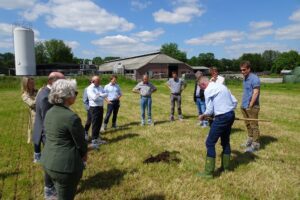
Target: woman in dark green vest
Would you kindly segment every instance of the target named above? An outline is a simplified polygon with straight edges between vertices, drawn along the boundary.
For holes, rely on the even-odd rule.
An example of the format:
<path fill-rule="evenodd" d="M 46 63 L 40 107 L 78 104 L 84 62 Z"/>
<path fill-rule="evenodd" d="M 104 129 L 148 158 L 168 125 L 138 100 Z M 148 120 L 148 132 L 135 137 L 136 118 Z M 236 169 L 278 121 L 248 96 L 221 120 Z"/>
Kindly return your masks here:
<path fill-rule="evenodd" d="M 76 192 L 77 186 L 81 178 L 84 167 L 84 163 L 87 159 L 87 144 L 84 135 L 84 129 L 81 123 L 80 117 L 68 108 L 75 103 L 77 94 L 76 87 L 76 80 L 68 80 L 60 79 L 53 84 L 49 96 L 49 102 L 54 105 L 47 113 L 45 119 L 44 123 L 47 141 L 46 142 L 45 147 L 42 153 L 41 162 L 45 170 L 49 175 L 53 181 L 57 192 L 57 196 L 59 200 L 65 200 L 74 199 Z"/>

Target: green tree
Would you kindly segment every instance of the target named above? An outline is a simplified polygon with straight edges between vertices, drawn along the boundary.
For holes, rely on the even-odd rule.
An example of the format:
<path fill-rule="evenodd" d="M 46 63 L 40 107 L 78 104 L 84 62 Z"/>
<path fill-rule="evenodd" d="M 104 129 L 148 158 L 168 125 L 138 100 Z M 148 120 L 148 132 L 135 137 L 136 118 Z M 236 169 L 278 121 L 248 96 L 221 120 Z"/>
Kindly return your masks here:
<path fill-rule="evenodd" d="M 217 60 L 215 58 L 214 54 L 209 52 L 210 53 L 200 53 L 198 57 L 198 59 L 199 65 L 209 67 L 216 66 L 217 62 Z"/>
<path fill-rule="evenodd" d="M 280 52 L 278 51 L 271 50 L 267 50 L 262 53 L 262 57 L 264 60 L 266 64 L 264 70 L 266 71 L 270 71 L 274 63 L 274 62 L 279 55 L 280 55 Z"/>
<path fill-rule="evenodd" d="M 103 60 L 103 62 L 107 62 L 113 60 L 120 59 L 120 57 L 116 57 L 108 56 L 109 57 L 105 57 Z"/>
<path fill-rule="evenodd" d="M 300 65 L 300 56 L 297 51 L 292 50 L 288 52 L 285 52 L 281 54 L 275 59 L 274 64 L 272 68 L 272 72 L 276 73 L 280 73 L 281 70 L 284 69 L 292 70 L 293 69 L 297 66 Z"/>
<path fill-rule="evenodd" d="M 103 59 L 100 57 L 94 57 L 92 60 L 93 64 L 97 65 L 101 65 L 103 63 Z"/>
<path fill-rule="evenodd" d="M 246 60 L 250 61 L 251 65 L 251 69 L 256 72 L 263 71 L 264 71 L 266 64 L 264 60 L 261 55 L 262 54 L 254 53 L 245 53 L 247 54 L 243 54 L 239 59 L 240 61 L 245 60 Z"/>
<path fill-rule="evenodd" d="M 73 59 L 73 56 L 72 49 L 69 47 L 61 40 L 51 39 L 53 40 L 45 41 L 44 43 L 47 53 L 49 57 L 49 63 L 61 62 L 64 63 L 72 63 Z"/>
<path fill-rule="evenodd" d="M 14 54 L 9 52 L 5 53 L 1 54 L 0 52 L 0 73 L 7 74 L 8 72 L 8 68 L 14 68 L 15 66 Z"/>
<path fill-rule="evenodd" d="M 47 52 L 46 48 L 43 42 L 37 42 L 35 45 L 35 51 L 36 63 L 39 64 L 45 64 L 49 63 L 49 56 Z"/>
<path fill-rule="evenodd" d="M 199 64 L 198 58 L 195 56 L 191 57 L 191 58 L 187 60 L 187 63 L 192 66 L 198 66 Z"/>
<path fill-rule="evenodd" d="M 165 54 L 175 59 L 179 60 L 183 62 L 186 62 L 187 61 L 187 57 L 186 52 L 181 51 L 178 49 L 178 45 L 175 43 L 166 43 L 162 45 L 160 51 Z"/>
<path fill-rule="evenodd" d="M 75 64 L 83 64 L 84 59 L 76 57 L 73 57 L 73 61 L 71 61 Z"/>

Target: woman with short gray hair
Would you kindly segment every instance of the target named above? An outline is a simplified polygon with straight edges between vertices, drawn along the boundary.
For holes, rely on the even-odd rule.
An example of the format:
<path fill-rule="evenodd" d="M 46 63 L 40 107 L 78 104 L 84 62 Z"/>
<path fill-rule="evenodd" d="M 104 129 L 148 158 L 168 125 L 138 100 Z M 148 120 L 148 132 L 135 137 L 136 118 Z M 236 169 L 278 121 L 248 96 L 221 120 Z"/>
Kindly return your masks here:
<path fill-rule="evenodd" d="M 54 105 L 47 113 L 46 115 L 44 124 L 47 141 L 42 154 L 41 162 L 46 172 L 54 182 L 58 197 L 59 200 L 74 199 L 76 192 L 77 186 L 81 178 L 84 167 L 84 163 L 87 159 L 87 144 L 84 138 L 84 129 L 81 123 L 81 120 L 78 115 L 73 112 L 69 107 L 76 102 L 77 90 L 76 80 L 70 80 L 60 79 L 53 84 L 49 95 L 49 102 Z"/>

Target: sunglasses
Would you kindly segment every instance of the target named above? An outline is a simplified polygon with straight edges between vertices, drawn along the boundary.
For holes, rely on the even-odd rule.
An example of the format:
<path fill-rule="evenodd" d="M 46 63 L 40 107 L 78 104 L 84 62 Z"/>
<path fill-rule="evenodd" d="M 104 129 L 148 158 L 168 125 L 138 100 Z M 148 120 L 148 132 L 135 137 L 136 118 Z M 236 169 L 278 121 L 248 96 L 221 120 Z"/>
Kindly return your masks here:
<path fill-rule="evenodd" d="M 248 69 L 241 69 L 240 71 L 244 72 L 245 71 Z"/>

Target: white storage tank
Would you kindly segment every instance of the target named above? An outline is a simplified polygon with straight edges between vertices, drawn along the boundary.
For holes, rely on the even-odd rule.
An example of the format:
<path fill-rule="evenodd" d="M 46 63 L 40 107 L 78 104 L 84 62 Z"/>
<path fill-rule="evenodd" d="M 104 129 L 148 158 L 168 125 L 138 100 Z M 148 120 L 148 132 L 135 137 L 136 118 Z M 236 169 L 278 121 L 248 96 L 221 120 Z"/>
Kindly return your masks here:
<path fill-rule="evenodd" d="M 22 75 L 20 76 L 31 75 L 36 75 L 36 62 L 35 58 L 34 37 L 34 33 L 32 29 L 25 28 L 21 27 L 16 27 L 13 32 L 14 34 L 14 41 L 15 59 L 15 63 L 16 75 Z"/>

